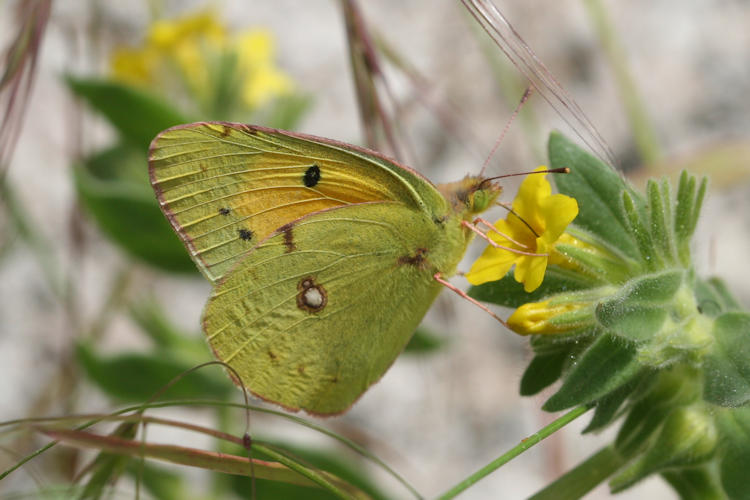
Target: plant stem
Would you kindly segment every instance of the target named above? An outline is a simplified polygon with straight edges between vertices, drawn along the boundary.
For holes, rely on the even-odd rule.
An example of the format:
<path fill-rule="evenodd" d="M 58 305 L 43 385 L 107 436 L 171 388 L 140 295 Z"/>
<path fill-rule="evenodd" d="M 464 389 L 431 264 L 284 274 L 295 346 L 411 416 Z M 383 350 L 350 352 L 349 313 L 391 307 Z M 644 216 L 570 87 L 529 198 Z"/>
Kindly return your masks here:
<path fill-rule="evenodd" d="M 468 477 L 438 497 L 441 500 L 445 500 L 453 498 L 509 461 L 541 441 L 585 413 L 589 410 L 589 406 L 580 406 L 563 415 L 534 434 L 524 439 L 517 445 L 502 455 Z"/>
<path fill-rule="evenodd" d="M 621 455 L 615 451 L 611 445 L 603 448 L 592 456 L 532 496 L 528 500 L 555 500 L 576 499 L 580 498 L 616 472 L 625 462 Z"/>

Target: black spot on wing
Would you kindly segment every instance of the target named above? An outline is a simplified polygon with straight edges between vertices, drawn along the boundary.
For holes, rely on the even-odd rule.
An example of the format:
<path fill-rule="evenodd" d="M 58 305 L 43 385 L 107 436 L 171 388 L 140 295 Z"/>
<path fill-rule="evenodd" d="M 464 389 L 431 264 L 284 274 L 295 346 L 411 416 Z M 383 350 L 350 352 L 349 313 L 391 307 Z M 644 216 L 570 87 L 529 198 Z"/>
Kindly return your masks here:
<path fill-rule="evenodd" d="M 306 187 L 313 187 L 320 181 L 321 177 L 320 169 L 317 165 L 313 165 L 307 169 L 303 177 L 303 182 Z"/>
<path fill-rule="evenodd" d="M 249 241 L 251 240 L 253 236 L 253 232 L 248 229 L 242 228 L 238 230 L 239 237 L 244 241 Z"/>
<path fill-rule="evenodd" d="M 230 208 L 226 207 L 220 207 L 218 211 L 220 215 L 226 216 L 230 214 L 231 210 Z"/>

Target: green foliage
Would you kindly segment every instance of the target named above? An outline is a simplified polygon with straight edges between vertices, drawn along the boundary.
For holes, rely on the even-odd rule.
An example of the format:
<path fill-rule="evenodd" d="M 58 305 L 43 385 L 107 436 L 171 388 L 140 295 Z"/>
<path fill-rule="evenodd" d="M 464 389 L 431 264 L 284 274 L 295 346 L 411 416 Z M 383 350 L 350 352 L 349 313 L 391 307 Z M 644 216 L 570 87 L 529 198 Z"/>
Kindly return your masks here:
<path fill-rule="evenodd" d="M 146 154 L 133 147 L 122 144 L 94 154 L 74 169 L 75 184 L 81 203 L 106 236 L 127 253 L 142 261 L 167 271 L 186 273 L 193 273 L 196 269 L 178 238 L 167 221 L 161 214 L 148 182 L 144 165 L 146 161 Z"/>
<path fill-rule="evenodd" d="M 122 140 L 144 154 L 154 136 L 161 131 L 172 126 L 192 121 L 172 106 L 164 99 L 127 85 L 109 80 L 86 79 L 69 76 L 66 81 L 71 91 L 84 100 L 94 110 L 101 114 L 115 129 Z"/>
<path fill-rule="evenodd" d="M 705 358 L 705 388 L 704 398 L 708 401 L 719 406 L 738 407 L 747 404 L 750 399 L 750 314 L 738 312 L 724 313 L 715 320 L 713 334 L 715 341 L 710 352 Z"/>
<path fill-rule="evenodd" d="M 109 357 L 100 355 L 84 343 L 79 343 L 76 348 L 77 359 L 89 379 L 110 396 L 125 401 L 147 401 L 170 382 L 173 378 L 186 372 L 195 366 L 194 360 L 179 360 L 168 353 L 158 351 L 146 354 L 128 353 Z M 214 398 L 227 396 L 232 387 L 222 377 L 210 375 L 207 369 L 186 374 L 184 378 L 167 390 L 164 395 L 170 398 Z"/>
<path fill-rule="evenodd" d="M 579 214 L 567 232 L 579 243 L 557 245 L 556 250 L 566 261 L 549 266 L 544 285 L 529 295 L 510 276 L 470 289 L 471 297 L 523 310 L 533 323 L 520 333 L 533 335 L 531 344 L 536 354 L 521 380 L 521 394 L 533 394 L 561 379 L 561 385 L 542 407 L 551 412 L 583 405 L 594 407 L 594 415 L 585 432 L 598 431 L 617 421 L 623 421 L 611 450 L 621 459 L 615 462 L 603 456 L 584 463 L 543 491 L 555 491 L 583 472 L 604 466 L 613 493 L 627 488 L 653 473 L 661 474 L 685 498 L 741 498 L 750 488 L 750 478 L 746 472 L 749 426 L 745 426 L 750 387 L 750 319 L 720 280 L 697 278 L 690 256 L 690 241 L 698 219 L 708 183 L 683 172 L 675 194 L 666 180 L 648 181 L 644 195 L 639 194 L 613 170 L 556 133 L 548 141 L 551 167 L 569 167 L 572 174 L 554 177 L 559 191 L 578 200 Z"/>
<path fill-rule="evenodd" d="M 641 369 L 636 357 L 635 347 L 620 341 L 612 335 L 601 335 L 577 360 L 575 366 L 570 369 L 566 375 L 562 386 L 542 407 L 547 411 L 558 411 L 583 404 L 589 404 L 603 397 L 627 383 L 637 376 Z"/>
<path fill-rule="evenodd" d="M 308 448 L 286 442 L 269 443 L 262 440 L 265 447 L 270 447 L 314 468 L 326 471 L 354 486 L 367 494 L 374 500 L 387 498 L 364 472 L 360 462 L 345 459 L 340 450 L 332 450 Z M 255 479 L 255 492 L 256 498 L 282 498 L 291 500 L 304 499 L 326 500 L 336 498 L 330 491 L 277 481 Z M 230 481 L 231 490 L 240 498 L 246 498 L 252 500 L 252 479 L 246 476 L 231 476 Z M 253 457 L 262 460 L 271 460 L 273 458 L 262 453 L 254 453 Z M 241 454 L 236 449 L 234 453 Z"/>

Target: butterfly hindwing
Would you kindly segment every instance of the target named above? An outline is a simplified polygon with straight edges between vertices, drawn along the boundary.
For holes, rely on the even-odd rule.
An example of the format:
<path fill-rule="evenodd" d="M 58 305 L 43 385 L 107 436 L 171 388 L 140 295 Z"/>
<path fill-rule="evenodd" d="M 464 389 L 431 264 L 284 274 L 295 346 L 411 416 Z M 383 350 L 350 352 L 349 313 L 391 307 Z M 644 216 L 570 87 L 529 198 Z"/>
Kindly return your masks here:
<path fill-rule="evenodd" d="M 194 261 L 209 280 L 216 283 L 248 251 L 280 227 L 308 214 L 335 207 L 364 202 L 395 201 L 425 212 L 447 210 L 444 199 L 431 183 L 415 172 L 373 152 L 325 139 L 247 125 L 213 122 L 202 122 L 169 129 L 161 133 L 152 143 L 149 159 L 151 180 L 162 209 L 187 247 Z"/>
<path fill-rule="evenodd" d="M 204 311 L 204 329 L 217 358 L 228 363 L 239 373 L 245 386 L 256 395 L 291 409 L 304 409 L 311 413 L 332 414 L 343 412 L 372 384 L 378 380 L 401 351 L 441 288 L 433 279 L 429 251 L 440 237 L 438 226 L 421 211 L 397 202 L 384 202 L 350 205 L 309 215 L 277 231 L 241 260 L 216 287 Z"/>

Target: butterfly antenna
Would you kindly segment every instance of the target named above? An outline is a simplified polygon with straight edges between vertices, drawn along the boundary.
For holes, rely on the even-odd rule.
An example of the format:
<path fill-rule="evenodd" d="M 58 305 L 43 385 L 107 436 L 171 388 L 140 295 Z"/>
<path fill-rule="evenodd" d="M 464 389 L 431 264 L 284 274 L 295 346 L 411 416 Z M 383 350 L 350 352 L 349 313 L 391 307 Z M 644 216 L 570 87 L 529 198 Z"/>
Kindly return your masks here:
<path fill-rule="evenodd" d="M 535 174 L 558 173 L 565 174 L 570 173 L 570 168 L 566 167 L 561 167 L 559 168 L 531 171 L 500 175 L 487 178 L 482 181 L 482 184 L 497 179 L 510 177 L 517 176 L 523 176 Z"/>
<path fill-rule="evenodd" d="M 533 87 L 529 86 L 526 89 L 523 95 L 511 116 L 505 126 L 486 159 L 481 169 L 479 176 L 482 177 L 491 159 L 499 147 L 514 120 L 518 115 L 522 107 L 530 97 L 533 92 Z"/>

